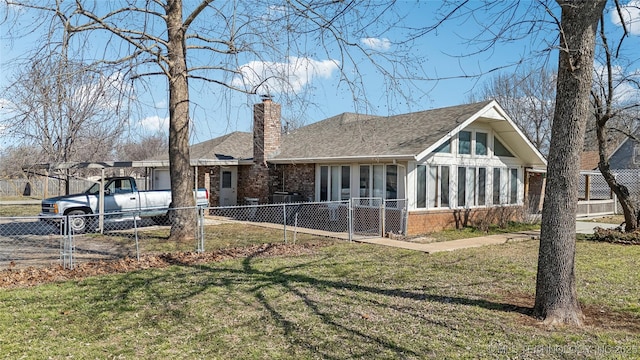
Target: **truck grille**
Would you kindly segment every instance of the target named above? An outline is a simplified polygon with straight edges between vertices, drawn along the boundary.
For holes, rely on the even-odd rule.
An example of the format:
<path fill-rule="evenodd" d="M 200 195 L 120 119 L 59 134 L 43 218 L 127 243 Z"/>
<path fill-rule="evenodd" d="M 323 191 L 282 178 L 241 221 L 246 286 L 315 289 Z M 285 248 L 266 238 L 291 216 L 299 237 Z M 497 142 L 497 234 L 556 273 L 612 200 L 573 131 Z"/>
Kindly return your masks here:
<path fill-rule="evenodd" d="M 54 204 L 43 203 L 41 207 L 42 213 L 49 213 L 54 214 Z"/>

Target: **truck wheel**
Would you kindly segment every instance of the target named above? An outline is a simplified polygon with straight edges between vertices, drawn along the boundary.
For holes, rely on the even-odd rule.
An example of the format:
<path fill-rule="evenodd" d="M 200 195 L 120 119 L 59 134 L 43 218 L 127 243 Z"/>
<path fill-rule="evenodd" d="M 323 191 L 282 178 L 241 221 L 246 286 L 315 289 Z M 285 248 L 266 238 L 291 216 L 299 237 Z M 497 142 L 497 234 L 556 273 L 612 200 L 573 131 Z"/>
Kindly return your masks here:
<path fill-rule="evenodd" d="M 65 215 L 68 215 L 69 225 L 73 234 L 82 234 L 89 230 L 93 218 L 86 216 L 86 212 L 79 210 L 72 210 Z"/>

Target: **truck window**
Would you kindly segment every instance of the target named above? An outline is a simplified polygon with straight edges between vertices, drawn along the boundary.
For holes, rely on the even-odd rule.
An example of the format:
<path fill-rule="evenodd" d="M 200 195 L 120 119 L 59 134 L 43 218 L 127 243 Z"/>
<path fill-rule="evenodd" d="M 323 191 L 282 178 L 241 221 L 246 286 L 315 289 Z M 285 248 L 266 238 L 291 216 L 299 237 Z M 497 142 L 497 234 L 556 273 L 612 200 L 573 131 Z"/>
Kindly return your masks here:
<path fill-rule="evenodd" d="M 133 187 L 132 189 L 131 183 L 129 179 L 114 179 L 107 185 L 107 189 L 109 189 L 111 194 L 118 194 L 129 193 L 133 192 Z"/>

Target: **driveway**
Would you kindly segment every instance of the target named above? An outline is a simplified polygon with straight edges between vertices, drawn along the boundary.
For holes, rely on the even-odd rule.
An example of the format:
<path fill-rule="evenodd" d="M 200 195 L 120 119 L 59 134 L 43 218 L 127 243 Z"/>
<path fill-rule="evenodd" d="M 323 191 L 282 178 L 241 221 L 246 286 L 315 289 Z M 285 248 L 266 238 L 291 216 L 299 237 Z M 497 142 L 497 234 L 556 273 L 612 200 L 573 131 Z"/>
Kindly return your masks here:
<path fill-rule="evenodd" d="M 615 228 L 620 225 L 618 224 L 604 223 L 600 223 L 587 220 L 582 221 L 576 221 L 576 233 L 581 234 L 593 234 L 596 227 L 607 229 L 610 228 Z"/>

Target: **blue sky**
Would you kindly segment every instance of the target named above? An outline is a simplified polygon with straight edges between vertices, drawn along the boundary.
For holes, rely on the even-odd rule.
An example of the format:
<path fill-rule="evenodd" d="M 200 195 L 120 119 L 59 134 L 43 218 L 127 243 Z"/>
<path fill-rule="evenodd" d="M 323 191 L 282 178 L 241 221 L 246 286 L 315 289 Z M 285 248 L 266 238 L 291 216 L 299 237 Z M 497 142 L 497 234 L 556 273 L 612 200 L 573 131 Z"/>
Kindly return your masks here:
<path fill-rule="evenodd" d="M 240 58 L 237 69 L 246 75 L 243 80 L 238 77 L 229 80 L 233 85 L 253 84 L 256 80 L 251 74 L 269 74 L 274 68 L 287 73 L 292 78 L 287 98 L 279 91 L 280 85 L 276 83 L 269 84 L 275 100 L 283 103 L 285 120 L 292 119 L 307 124 L 344 112 L 366 112 L 379 115 L 394 114 L 460 104 L 465 102 L 469 95 L 494 73 L 490 70 L 508 66 L 503 71 L 516 71 L 515 63 L 528 59 L 518 66 L 526 67 L 545 64 L 554 69 L 558 53 L 550 49 L 557 32 L 553 24 L 543 24 L 530 35 L 509 43 L 501 42 L 483 51 L 479 51 L 491 37 L 491 31 L 497 31 L 502 20 L 492 8 L 483 7 L 481 2 L 470 1 L 470 7 L 477 7 L 471 17 L 453 18 L 409 44 L 400 44 L 409 30 L 434 24 L 441 3 L 437 1 L 398 1 L 392 14 L 408 14 L 387 32 L 373 32 L 384 27 L 374 25 L 370 34 L 360 33 L 358 39 L 352 39 L 364 49 L 377 51 L 380 56 L 373 58 L 384 65 L 383 57 L 407 51 L 419 67 L 415 74 L 422 80 L 400 81 L 392 86 L 358 51 L 353 53 L 358 66 L 340 62 L 348 78 L 357 72 L 362 75 L 363 87 L 354 94 L 340 76 L 337 64 L 340 53 L 330 45 L 327 50 L 299 54 L 292 50 L 287 52 L 288 57 L 265 59 Z M 191 91 L 193 129 L 192 142 L 199 142 L 234 131 L 249 131 L 252 119 L 251 104 L 260 101 L 258 96 L 229 92 L 209 83 L 190 81 Z M 168 97 L 165 79 L 157 77 L 147 80 L 148 88 L 137 84 L 137 100 L 143 105 L 140 111 L 131 115 L 131 128 L 149 133 L 168 126 Z M 36 34 L 19 41 L 8 41 L 6 28 L 2 30 L 0 87 L 4 87 L 11 70 L 13 61 L 32 48 Z M 627 47 L 634 49 L 629 55 L 637 59 L 640 55 L 637 44 L 640 33 L 638 10 L 631 7 L 627 18 L 632 35 L 626 42 Z M 527 18 L 535 2 L 523 1 L 513 15 Z M 620 30 L 615 14 L 606 16 L 608 29 L 613 34 L 619 34 Z M 6 110 L 11 101 L 0 96 L 0 102 Z M 639 0 L 621 2 L 639 7 Z M 392 16 L 383 14 L 379 21 L 391 20 Z M 265 15 L 278 10 L 276 6 L 264 11 Z M 407 92 L 408 97 L 399 94 L 403 89 Z M 559 16 L 559 10 L 555 4 L 554 12 Z M 544 9 L 533 7 L 541 13 Z M 298 42 L 304 39 L 289 39 Z"/>

